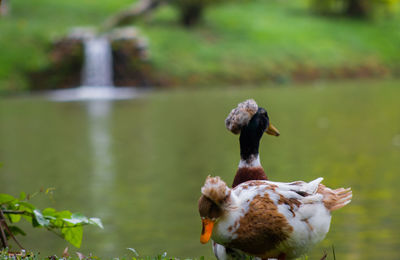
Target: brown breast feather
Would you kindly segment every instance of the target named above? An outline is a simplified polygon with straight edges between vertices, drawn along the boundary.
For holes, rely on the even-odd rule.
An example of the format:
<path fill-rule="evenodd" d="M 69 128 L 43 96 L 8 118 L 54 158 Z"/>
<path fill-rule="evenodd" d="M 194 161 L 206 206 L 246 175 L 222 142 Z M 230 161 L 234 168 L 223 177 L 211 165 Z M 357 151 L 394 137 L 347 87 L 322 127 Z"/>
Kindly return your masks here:
<path fill-rule="evenodd" d="M 239 226 L 235 233 L 238 237 L 236 239 L 232 240 L 228 246 L 232 248 L 240 249 L 246 253 L 262 257 L 275 257 L 280 254 L 276 250 L 277 246 L 288 238 L 293 229 L 283 215 L 278 212 L 278 208 L 272 201 L 266 193 L 264 196 L 257 195 L 250 204 L 249 211 L 239 221 Z"/>
<path fill-rule="evenodd" d="M 262 167 L 242 167 L 237 170 L 232 186 L 232 188 L 233 188 L 244 182 L 251 180 L 266 180 L 268 179 Z"/>

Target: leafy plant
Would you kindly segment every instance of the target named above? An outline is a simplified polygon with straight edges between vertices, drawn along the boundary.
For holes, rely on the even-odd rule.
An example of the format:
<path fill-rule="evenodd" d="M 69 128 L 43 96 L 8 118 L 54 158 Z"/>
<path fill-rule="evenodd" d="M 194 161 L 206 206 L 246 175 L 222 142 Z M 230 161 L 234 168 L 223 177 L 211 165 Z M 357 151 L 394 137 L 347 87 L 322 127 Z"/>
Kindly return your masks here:
<path fill-rule="evenodd" d="M 58 211 L 53 208 L 46 208 L 42 210 L 39 209 L 27 201 L 40 192 L 36 193 L 31 196 L 27 195 L 22 191 L 18 198 L 8 194 L 0 194 L 0 238 L 2 248 L 8 248 L 8 240 L 12 239 L 22 248 L 15 236 L 19 234 L 25 235 L 25 232 L 16 225 L 22 218 L 31 223 L 34 228 L 45 228 L 61 237 L 76 247 L 80 247 L 83 235 L 83 225 L 94 225 L 103 228 L 102 221 L 98 218 L 89 218 L 79 213 L 72 213 L 68 210 Z M 49 189 L 40 191 L 43 193 L 51 195 L 53 190 L 51 187 Z"/>
<path fill-rule="evenodd" d="M 8 259 L 19 260 L 23 259 L 26 260 L 38 260 L 40 259 L 37 252 L 36 254 L 35 254 L 31 252 L 26 252 L 25 250 L 21 250 L 21 252 L 9 252 L 9 249 L 7 248 L 3 248 L 5 249 L 0 249 L 0 260 L 10 260 Z"/>
<path fill-rule="evenodd" d="M 152 256 L 140 256 L 137 251 L 133 248 L 127 248 L 127 250 L 131 251 L 136 256 L 134 256 L 129 259 L 134 260 L 179 260 L 179 258 L 167 256 L 167 252 L 162 253 L 164 254 L 159 254 L 156 256 L 150 257 Z M 195 260 L 198 258 L 186 258 L 184 260 Z M 197 259 L 202 260 L 206 259 L 204 257 L 204 256 L 201 256 L 201 257 Z M 120 260 L 120 259 L 121 258 L 114 258 L 114 260 Z M 125 258 L 123 258 L 121 259 L 122 260 Z"/>

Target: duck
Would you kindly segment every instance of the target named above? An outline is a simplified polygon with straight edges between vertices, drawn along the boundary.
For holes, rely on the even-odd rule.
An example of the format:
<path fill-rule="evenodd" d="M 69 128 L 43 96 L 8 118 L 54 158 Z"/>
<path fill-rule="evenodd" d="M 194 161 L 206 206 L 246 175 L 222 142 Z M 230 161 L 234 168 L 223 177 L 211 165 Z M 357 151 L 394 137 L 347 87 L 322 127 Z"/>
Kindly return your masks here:
<path fill-rule="evenodd" d="M 235 135 L 239 135 L 240 153 L 240 160 L 232 185 L 233 188 L 242 183 L 251 180 L 269 180 L 260 162 L 259 149 L 261 138 L 266 134 L 278 137 L 280 134 L 279 130 L 271 123 L 267 110 L 263 107 L 259 107 L 254 99 L 248 99 L 238 104 L 236 108 L 232 109 L 225 120 L 225 125 L 227 129 Z M 248 256 L 232 248 L 229 248 L 212 241 L 212 247 L 215 257 L 220 260 L 229 259 L 248 259 Z"/>
<path fill-rule="evenodd" d="M 232 185 L 233 188 L 242 183 L 251 180 L 267 180 L 268 178 L 260 162 L 259 149 L 260 141 L 264 133 L 274 136 L 280 136 L 279 130 L 271 123 L 266 109 L 258 106 L 254 99 L 249 99 L 239 103 L 237 107 L 231 110 L 225 121 L 226 128 L 234 134 L 240 134 L 239 138 L 240 148 L 240 161 Z"/>
<path fill-rule="evenodd" d="M 303 255 L 319 242 L 323 240 L 329 230 L 331 221 L 331 213 L 343 207 L 351 202 L 352 196 L 351 188 L 330 189 L 321 183 L 324 178 L 319 178 L 310 182 L 298 181 L 287 183 L 264 180 L 251 180 L 242 183 L 233 188 L 229 188 L 221 178 L 208 176 L 201 190 L 201 196 L 198 203 L 198 208 L 202 223 L 200 242 L 206 244 L 210 239 L 227 248 L 232 248 L 239 257 L 235 258 L 233 253 L 230 259 L 241 259 L 244 255 L 252 256 L 258 259 L 265 259 L 274 258 L 280 260 L 287 260 L 294 259 Z"/>

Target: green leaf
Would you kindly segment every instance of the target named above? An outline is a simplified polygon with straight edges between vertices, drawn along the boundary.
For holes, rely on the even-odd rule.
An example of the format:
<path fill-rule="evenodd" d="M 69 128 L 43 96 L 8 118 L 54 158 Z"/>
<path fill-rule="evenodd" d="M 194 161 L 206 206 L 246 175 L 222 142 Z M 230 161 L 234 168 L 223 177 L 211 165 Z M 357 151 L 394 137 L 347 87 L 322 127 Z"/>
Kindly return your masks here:
<path fill-rule="evenodd" d="M 40 210 L 36 209 L 33 212 L 33 213 L 35 217 L 35 219 L 40 226 L 46 227 L 50 225 L 50 221 L 45 218 L 42 214 Z"/>
<path fill-rule="evenodd" d="M 65 211 L 60 211 L 56 212 L 56 217 L 59 218 L 70 218 L 72 214 L 70 211 L 64 210 Z"/>
<path fill-rule="evenodd" d="M 20 194 L 19 199 L 20 200 L 25 200 L 26 196 L 26 193 L 22 191 Z"/>
<path fill-rule="evenodd" d="M 23 215 L 22 217 L 27 221 L 33 225 L 34 227 L 32 215 Z"/>
<path fill-rule="evenodd" d="M 42 214 L 45 216 L 55 216 L 57 212 L 56 211 L 54 208 L 47 208 L 43 210 L 42 209 Z"/>
<path fill-rule="evenodd" d="M 71 214 L 72 213 L 68 211 L 64 211 L 58 212 L 56 211 L 52 214 L 56 219 L 51 220 L 51 223 L 56 227 L 60 228 L 65 226 L 65 224 L 70 224 L 66 226 L 71 226 L 74 224 L 71 224 L 65 221 L 63 218 L 70 218 Z"/>
<path fill-rule="evenodd" d="M 22 217 L 32 224 L 33 218 L 32 220 L 33 214 L 33 209 L 30 207 L 26 207 L 25 205 L 19 204 L 17 208 L 17 210 L 24 211 L 25 211 L 26 214 L 22 215 Z"/>
<path fill-rule="evenodd" d="M 10 218 L 12 223 L 16 223 L 20 221 L 21 217 L 21 214 L 8 214 L 9 218 Z"/>
<path fill-rule="evenodd" d="M 18 202 L 19 206 L 23 206 L 28 212 L 29 209 L 29 212 L 33 213 L 33 211 L 35 208 L 36 207 L 31 204 L 27 202 L 21 201 L 20 201 Z"/>
<path fill-rule="evenodd" d="M 71 219 L 81 219 L 79 220 L 84 221 L 88 222 L 88 218 L 82 214 L 80 213 L 74 213 L 71 215 Z"/>
<path fill-rule="evenodd" d="M 15 200 L 17 199 L 12 196 L 11 195 L 2 193 L 1 195 L 0 193 L 0 204 L 3 204 L 8 203 L 14 200 Z"/>
<path fill-rule="evenodd" d="M 90 218 L 89 221 L 89 223 L 97 226 L 101 228 L 102 229 L 104 229 L 101 219 L 97 218 Z"/>
<path fill-rule="evenodd" d="M 73 227 L 65 227 L 61 229 L 61 232 L 65 240 L 72 244 L 74 246 L 78 248 L 80 248 L 82 240 L 83 234 L 83 227 L 81 226 L 75 226 Z"/>
<path fill-rule="evenodd" d="M 82 214 L 80 213 L 73 213 L 70 218 L 64 218 L 63 220 L 70 223 L 75 225 L 80 224 L 88 224 L 89 222 L 88 218 Z"/>

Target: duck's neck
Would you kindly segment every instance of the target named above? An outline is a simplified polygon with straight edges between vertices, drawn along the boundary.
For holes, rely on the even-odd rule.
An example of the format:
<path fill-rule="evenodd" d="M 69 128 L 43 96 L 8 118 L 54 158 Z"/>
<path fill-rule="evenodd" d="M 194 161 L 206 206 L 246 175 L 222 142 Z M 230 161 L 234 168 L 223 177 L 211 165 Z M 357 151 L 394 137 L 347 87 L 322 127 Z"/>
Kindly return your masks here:
<path fill-rule="evenodd" d="M 259 134 L 257 131 L 251 130 L 246 130 L 247 131 L 243 131 L 240 136 L 239 140 L 240 144 L 240 155 L 241 159 L 239 164 L 239 168 L 260 167 L 261 167 L 259 156 L 259 146 L 261 138 L 263 134 L 262 130 Z"/>
<path fill-rule="evenodd" d="M 260 165 L 259 160 L 259 147 L 261 136 L 257 136 L 257 135 L 250 131 L 245 131 L 247 132 L 242 132 L 239 139 L 240 145 L 240 150 L 241 162 L 243 161 L 249 164 L 258 162 L 259 166 Z"/>
<path fill-rule="evenodd" d="M 251 180 L 266 180 L 268 179 L 260 162 L 259 154 L 258 149 L 259 151 L 259 139 L 249 143 L 249 140 L 241 137 L 240 140 L 240 151 L 241 157 L 238 168 L 233 182 L 232 187 L 233 188 L 242 183 Z"/>
<path fill-rule="evenodd" d="M 258 152 L 257 154 L 250 155 L 249 157 L 246 157 L 246 159 L 241 156 L 241 157 L 238 168 L 247 168 L 258 167 L 262 167 L 260 161 Z"/>

